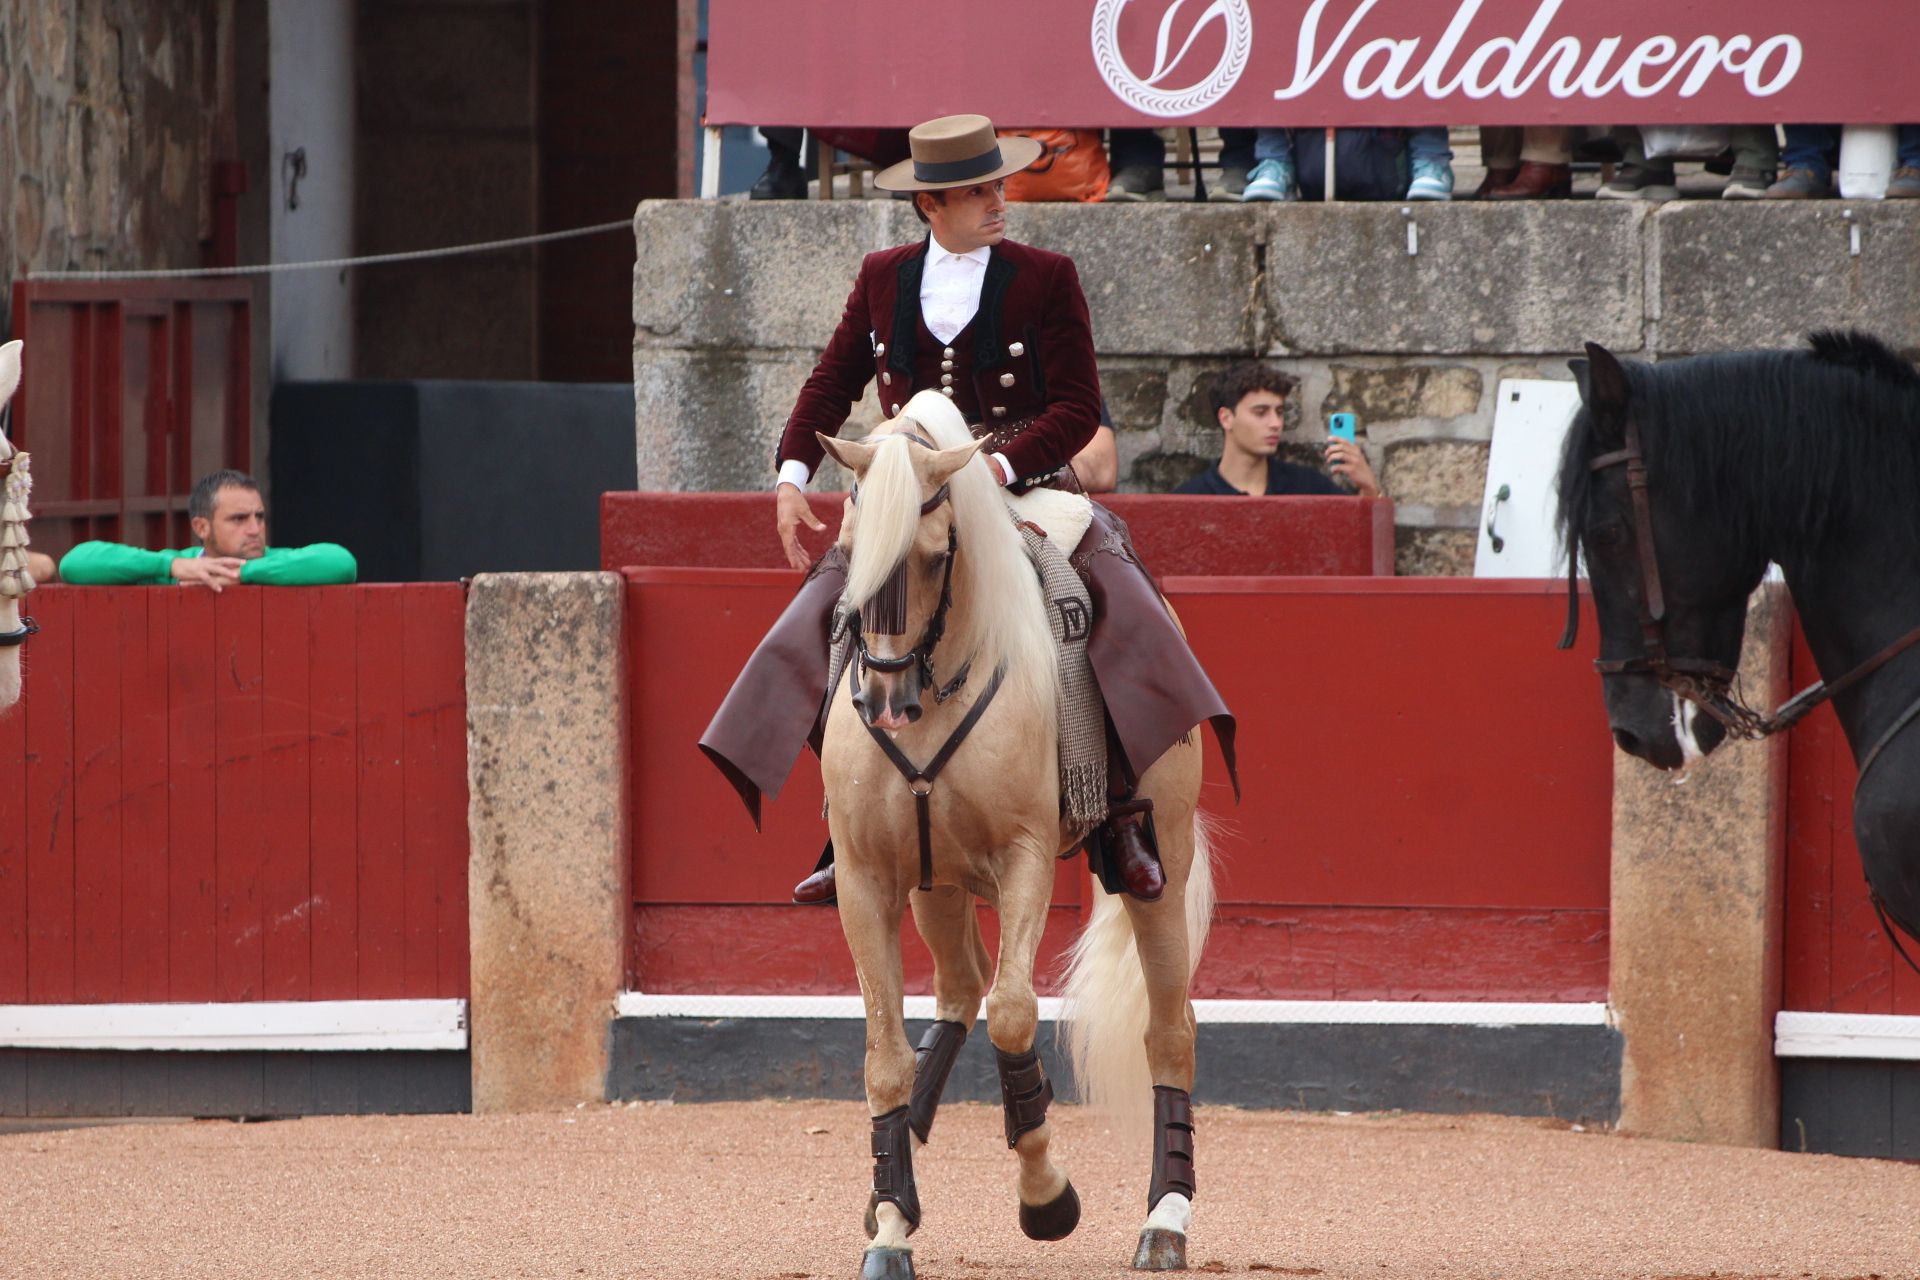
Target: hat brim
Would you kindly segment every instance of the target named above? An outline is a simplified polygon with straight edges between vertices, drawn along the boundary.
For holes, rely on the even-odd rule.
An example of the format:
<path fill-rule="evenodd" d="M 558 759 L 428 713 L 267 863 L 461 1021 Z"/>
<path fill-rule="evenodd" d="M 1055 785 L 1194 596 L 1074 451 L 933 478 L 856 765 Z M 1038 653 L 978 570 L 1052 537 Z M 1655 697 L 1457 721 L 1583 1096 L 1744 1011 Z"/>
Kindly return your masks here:
<path fill-rule="evenodd" d="M 1022 136 L 1008 135 L 997 138 L 1004 163 L 988 173 L 951 181 L 923 182 L 915 177 L 915 165 L 912 159 L 899 162 L 883 170 L 873 178 L 873 185 L 882 190 L 908 192 L 958 189 L 1006 178 L 1029 167 L 1039 158 L 1045 148 L 1039 140 Z"/>

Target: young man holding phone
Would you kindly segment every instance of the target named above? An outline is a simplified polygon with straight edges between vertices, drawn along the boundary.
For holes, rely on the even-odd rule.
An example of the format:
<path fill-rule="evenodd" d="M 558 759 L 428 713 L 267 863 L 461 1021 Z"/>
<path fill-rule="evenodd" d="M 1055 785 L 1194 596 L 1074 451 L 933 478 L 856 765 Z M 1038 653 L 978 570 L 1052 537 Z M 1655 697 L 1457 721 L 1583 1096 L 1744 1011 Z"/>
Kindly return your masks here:
<path fill-rule="evenodd" d="M 1284 426 L 1283 409 L 1286 396 L 1297 388 L 1297 379 L 1263 364 L 1241 363 L 1216 374 L 1209 388 L 1209 405 L 1224 436 L 1220 460 L 1173 491 L 1184 494 L 1239 495 L 1343 495 L 1350 491 L 1319 470 L 1282 460 L 1276 456 Z M 1352 414 L 1337 414 L 1324 450 L 1333 476 L 1345 481 L 1362 497 L 1382 497 L 1382 489 L 1366 457 L 1352 436 Z"/>

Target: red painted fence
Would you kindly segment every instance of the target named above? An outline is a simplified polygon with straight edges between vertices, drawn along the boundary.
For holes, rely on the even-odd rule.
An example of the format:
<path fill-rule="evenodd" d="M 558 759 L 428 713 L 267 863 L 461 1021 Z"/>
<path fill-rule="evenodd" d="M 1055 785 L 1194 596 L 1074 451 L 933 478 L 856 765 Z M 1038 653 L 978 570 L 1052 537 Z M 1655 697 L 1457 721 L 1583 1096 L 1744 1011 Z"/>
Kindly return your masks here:
<path fill-rule="evenodd" d="M 1245 801 L 1236 808 L 1211 747 L 1204 806 L 1229 824 L 1220 844 L 1221 907 L 1196 993 L 1232 997 L 1556 1000 L 1605 1000 L 1612 751 L 1591 667 L 1594 626 L 1576 654 L 1554 650 L 1565 602 L 1552 583 L 1390 578 L 1171 578 L 1165 583 L 1201 657 L 1239 718 Z M 693 744 L 740 665 L 799 582 L 791 571 L 647 568 L 628 570 L 629 640 L 637 681 L 632 702 L 635 934 L 630 983 L 643 992 L 846 993 L 856 989 L 835 913 L 785 905 L 791 884 L 809 869 L 824 837 L 817 765 L 803 757 L 757 836 L 740 802 Z M 1081 863 L 1062 864 L 1045 956 L 1056 957 L 1092 898 Z M 911 989 L 926 991 L 931 967 L 915 941 L 907 963 Z"/>
<path fill-rule="evenodd" d="M 1856 772 L 1850 751 L 1831 706 L 1822 706 L 1792 731 L 1789 744 L 1785 902 L 1785 968 L 1782 1007 L 1792 1011 L 1920 1015 L 1920 976 L 1897 958 L 1871 904 L 1851 824 Z M 1798 690 L 1820 677 L 1796 625 L 1790 664 L 1792 686 Z"/>
<path fill-rule="evenodd" d="M 0 723 L 0 1003 L 192 1002 L 466 996 L 468 977 L 464 594 L 457 584 L 287 589 L 43 588 L 31 600 L 42 630 L 26 647 L 24 698 Z"/>

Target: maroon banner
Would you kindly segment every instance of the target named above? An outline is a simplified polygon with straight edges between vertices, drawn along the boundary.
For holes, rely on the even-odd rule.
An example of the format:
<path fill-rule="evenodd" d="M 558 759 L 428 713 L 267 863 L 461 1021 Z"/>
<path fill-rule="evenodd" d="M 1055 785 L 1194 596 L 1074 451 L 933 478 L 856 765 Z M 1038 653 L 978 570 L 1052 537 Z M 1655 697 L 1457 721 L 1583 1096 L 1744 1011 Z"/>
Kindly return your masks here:
<path fill-rule="evenodd" d="M 707 123 L 901 128 L 945 113 L 983 112 L 1003 126 L 1281 125 L 1895 123 L 1920 119 L 1920 96 L 1909 66 L 1920 29 L 1920 6 L 1876 0 L 1307 0 L 872 0 L 711 0 Z"/>

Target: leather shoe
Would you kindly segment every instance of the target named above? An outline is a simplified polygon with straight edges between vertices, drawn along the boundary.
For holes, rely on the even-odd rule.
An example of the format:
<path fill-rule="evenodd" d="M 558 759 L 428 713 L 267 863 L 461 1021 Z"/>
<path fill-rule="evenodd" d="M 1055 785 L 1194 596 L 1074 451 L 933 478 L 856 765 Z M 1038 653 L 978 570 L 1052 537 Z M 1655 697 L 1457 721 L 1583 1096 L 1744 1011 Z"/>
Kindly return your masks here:
<path fill-rule="evenodd" d="M 1566 164 L 1547 164 L 1536 162 L 1523 162 L 1511 181 L 1494 186 L 1488 190 L 1486 198 L 1496 200 L 1563 198 L 1571 195 L 1571 167 Z"/>
<path fill-rule="evenodd" d="M 749 190 L 749 198 L 755 200 L 786 199 L 805 199 L 808 192 L 807 176 L 794 158 L 776 152 L 770 156 L 768 167 Z"/>
<path fill-rule="evenodd" d="M 1473 193 L 1472 199 L 1485 199 L 1494 188 L 1511 183 L 1518 173 L 1518 166 L 1501 168 L 1487 168 L 1482 181 Z"/>
<path fill-rule="evenodd" d="M 835 864 L 829 863 L 824 867 L 815 871 L 798 884 L 793 890 L 792 899 L 794 903 L 802 905 L 825 905 L 836 903 Z"/>
<path fill-rule="evenodd" d="M 1103 845 L 1106 856 L 1110 859 L 1126 892 L 1134 898 L 1150 902 L 1160 898 L 1165 888 L 1165 877 L 1157 855 L 1151 847 L 1142 816 L 1137 814 L 1112 815 L 1105 826 Z"/>

